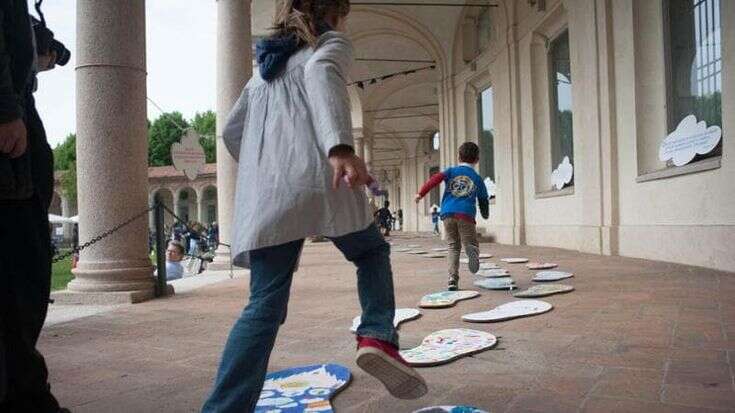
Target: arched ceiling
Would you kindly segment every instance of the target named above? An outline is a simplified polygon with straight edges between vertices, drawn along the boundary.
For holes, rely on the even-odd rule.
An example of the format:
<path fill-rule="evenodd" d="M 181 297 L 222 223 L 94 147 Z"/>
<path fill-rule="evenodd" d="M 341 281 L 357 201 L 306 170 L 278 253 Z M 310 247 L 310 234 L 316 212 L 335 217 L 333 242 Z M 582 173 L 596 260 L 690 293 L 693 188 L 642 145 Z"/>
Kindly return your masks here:
<path fill-rule="evenodd" d="M 436 70 L 422 71 L 405 76 L 399 76 L 372 84 L 367 83 L 362 90 L 352 85 L 351 99 L 355 108 L 362 107 L 363 116 L 353 116 L 353 121 L 363 121 L 361 126 L 372 131 L 374 135 L 375 161 L 413 156 L 417 145 L 417 133 L 400 134 L 405 131 L 422 131 L 427 138 L 439 125 L 437 88 L 442 78 L 450 76 L 458 27 L 464 11 L 462 7 L 392 6 L 367 6 L 353 5 L 347 24 L 347 30 L 354 43 L 356 59 L 416 60 L 421 62 L 357 61 L 350 75 L 352 81 L 369 79 L 407 70 L 420 69 L 435 63 Z M 254 34 L 264 35 L 274 13 L 274 0 L 253 0 Z M 432 104 L 437 106 L 391 110 L 385 110 L 391 108 Z M 391 0 L 391 2 L 408 3 L 416 0 Z"/>

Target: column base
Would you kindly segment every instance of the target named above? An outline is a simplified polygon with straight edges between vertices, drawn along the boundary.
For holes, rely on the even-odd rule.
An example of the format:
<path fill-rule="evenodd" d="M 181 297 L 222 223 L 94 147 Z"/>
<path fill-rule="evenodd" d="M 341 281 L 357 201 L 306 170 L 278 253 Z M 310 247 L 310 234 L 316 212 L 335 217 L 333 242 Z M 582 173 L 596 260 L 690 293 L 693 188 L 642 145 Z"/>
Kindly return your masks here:
<path fill-rule="evenodd" d="M 132 304 L 138 303 L 153 299 L 155 295 L 153 290 L 114 292 L 79 292 L 65 290 L 51 293 L 51 299 L 54 300 L 54 304 L 77 305 L 109 305 Z"/>
<path fill-rule="evenodd" d="M 224 246 L 220 246 L 215 252 L 215 256 L 213 261 L 207 265 L 207 270 L 218 271 L 230 270 L 232 268 L 234 269 L 231 262 L 231 256 L 229 248 Z"/>

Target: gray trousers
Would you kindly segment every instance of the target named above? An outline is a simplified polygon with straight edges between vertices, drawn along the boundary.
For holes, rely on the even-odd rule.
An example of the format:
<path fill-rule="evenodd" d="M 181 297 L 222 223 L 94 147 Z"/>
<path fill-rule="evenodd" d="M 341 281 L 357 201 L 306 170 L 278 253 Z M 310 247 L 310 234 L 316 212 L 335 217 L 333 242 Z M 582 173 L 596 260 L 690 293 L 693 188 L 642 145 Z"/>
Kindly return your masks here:
<path fill-rule="evenodd" d="M 479 246 L 477 238 L 476 225 L 470 222 L 450 217 L 448 217 L 443 220 L 448 246 L 448 255 L 449 277 L 458 277 L 459 273 L 459 261 L 462 245 L 466 249 L 468 245 Z"/>

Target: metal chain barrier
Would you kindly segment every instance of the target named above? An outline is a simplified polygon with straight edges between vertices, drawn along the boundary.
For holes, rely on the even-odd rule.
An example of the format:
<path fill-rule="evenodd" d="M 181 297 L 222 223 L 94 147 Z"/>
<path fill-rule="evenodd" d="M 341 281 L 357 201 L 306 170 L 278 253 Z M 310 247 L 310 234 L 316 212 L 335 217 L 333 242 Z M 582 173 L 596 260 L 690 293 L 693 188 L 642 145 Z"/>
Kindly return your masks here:
<path fill-rule="evenodd" d="M 135 215 L 123 222 L 102 233 L 83 244 L 73 248 L 69 251 L 58 255 L 53 258 L 52 263 L 57 263 L 64 260 L 77 253 L 87 248 L 108 237 L 146 215 L 157 207 L 154 205 Z"/>

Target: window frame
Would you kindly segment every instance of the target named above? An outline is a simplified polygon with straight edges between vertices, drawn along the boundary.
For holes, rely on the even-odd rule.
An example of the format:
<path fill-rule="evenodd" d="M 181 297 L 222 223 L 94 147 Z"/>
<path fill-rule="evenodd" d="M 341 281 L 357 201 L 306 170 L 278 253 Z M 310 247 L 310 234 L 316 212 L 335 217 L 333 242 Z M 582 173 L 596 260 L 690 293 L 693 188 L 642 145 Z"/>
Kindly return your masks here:
<path fill-rule="evenodd" d="M 670 6 L 671 0 L 661 0 L 661 18 L 664 62 L 663 62 L 665 82 L 665 102 L 666 108 L 665 123 L 665 129 L 667 134 L 671 133 L 682 119 L 674 119 L 676 102 L 674 72 L 675 68 L 673 59 L 672 48 L 673 48 L 671 36 L 672 30 L 672 24 Z M 722 136 L 719 143 L 713 150 L 706 154 L 702 155 L 697 155 L 686 165 L 676 167 L 671 160 L 667 161 L 665 166 L 662 170 L 674 169 L 721 157 L 723 152 L 724 146 L 723 142 L 725 138 L 724 124 L 718 125 L 722 130 Z M 656 177 L 655 179 L 662 179 L 657 175 L 664 175 L 662 177 L 675 176 L 680 174 L 657 174 L 660 170 L 645 174 L 641 178 L 646 178 L 650 175 Z M 723 46 L 725 39 L 721 37 L 720 48 L 721 73 L 724 72 L 724 65 L 722 59 Z M 722 30 L 722 0 L 716 3 L 719 7 L 719 20 L 720 30 Z M 721 80 L 720 87 L 721 103 L 723 93 Z M 722 118 L 722 107 L 720 107 L 720 115 Z M 709 0 L 700 0 L 701 3 Z M 644 179 L 641 181 L 644 182 L 649 179 Z M 691 65 L 688 70 L 691 72 Z M 714 165 L 716 162 L 710 162 Z M 713 169 L 709 167 L 705 169 Z M 699 121 L 703 120 L 698 118 Z"/>

